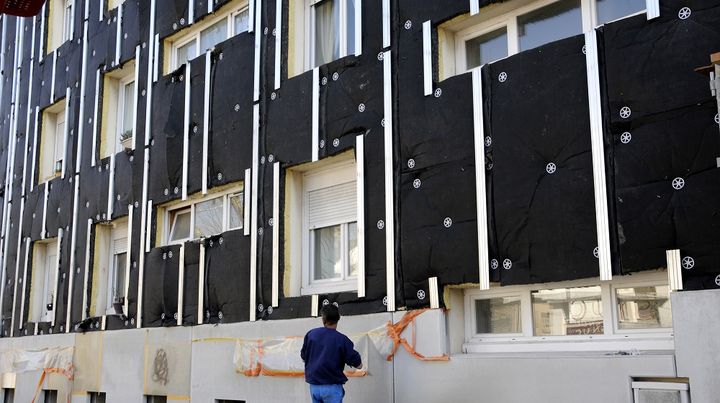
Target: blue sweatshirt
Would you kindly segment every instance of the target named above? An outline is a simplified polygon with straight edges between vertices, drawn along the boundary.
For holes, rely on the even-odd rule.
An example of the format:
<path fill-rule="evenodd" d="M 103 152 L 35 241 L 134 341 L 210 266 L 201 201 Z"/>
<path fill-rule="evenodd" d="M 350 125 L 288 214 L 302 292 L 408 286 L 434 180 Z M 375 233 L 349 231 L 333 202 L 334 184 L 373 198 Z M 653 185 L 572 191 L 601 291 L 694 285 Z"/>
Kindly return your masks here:
<path fill-rule="evenodd" d="M 334 329 L 322 327 L 309 331 L 305 336 L 301 352 L 301 357 L 305 364 L 305 379 L 307 383 L 315 385 L 345 384 L 347 379 L 343 372 L 345 364 L 358 368 L 361 364 L 361 358 L 359 353 L 354 350 L 354 345 L 348 337 Z"/>

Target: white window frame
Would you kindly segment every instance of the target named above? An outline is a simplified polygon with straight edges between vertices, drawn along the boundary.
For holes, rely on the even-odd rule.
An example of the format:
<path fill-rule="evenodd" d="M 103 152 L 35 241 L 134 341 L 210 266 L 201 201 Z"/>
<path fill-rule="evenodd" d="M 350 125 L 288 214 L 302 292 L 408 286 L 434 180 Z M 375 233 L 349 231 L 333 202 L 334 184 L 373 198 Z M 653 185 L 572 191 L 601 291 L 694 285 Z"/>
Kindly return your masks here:
<path fill-rule="evenodd" d="M 127 221 L 121 221 L 113 224 L 110 230 L 110 234 L 107 254 L 108 260 L 108 270 L 106 282 L 106 315 L 115 315 L 113 289 L 114 280 L 119 270 L 126 271 L 126 266 L 120 267 L 117 264 L 116 255 L 126 253 L 126 262 L 130 257 L 128 239 L 128 225 Z M 116 250 L 116 242 L 125 239 L 125 249 Z M 118 293 L 125 294 L 125 284 L 121 284 L 122 290 Z M 122 295 L 125 299 L 128 296 Z M 124 282 L 128 282 L 126 277 Z"/>
<path fill-rule="evenodd" d="M 689 403 L 690 401 L 689 385 L 685 382 L 674 382 L 652 381 L 633 381 L 631 384 L 633 395 L 633 403 L 640 403 L 640 390 L 674 391 L 680 392 L 680 403 Z"/>
<path fill-rule="evenodd" d="M 516 286 L 494 286 L 489 290 L 467 289 L 464 296 L 465 322 L 465 338 L 464 351 L 474 353 L 548 352 L 589 351 L 654 350 L 670 351 L 674 348 L 672 328 L 641 329 L 630 329 L 619 331 L 617 327 L 617 302 L 615 289 L 643 286 L 667 286 L 667 275 L 663 270 L 654 272 L 639 273 L 629 276 L 615 276 L 611 282 L 601 282 L 598 278 L 552 283 Z M 531 293 L 535 290 L 565 288 L 600 286 L 601 290 L 604 334 L 586 335 L 535 336 L 534 332 Z M 502 297 L 521 296 L 521 334 L 475 334 L 475 300 Z"/>
<path fill-rule="evenodd" d="M 193 59 L 205 53 L 205 51 L 201 51 L 200 42 L 201 33 L 206 29 L 225 19 L 227 23 L 227 36 L 226 40 L 232 38 L 241 32 L 235 32 L 235 16 L 248 11 L 248 6 L 247 1 L 243 1 L 240 6 L 217 15 L 212 18 L 208 18 L 192 26 L 191 30 L 176 39 L 171 39 L 165 49 L 170 49 L 171 53 L 170 58 L 170 65 L 166 73 L 174 71 L 183 64 L 179 63 L 177 57 L 178 49 L 194 41 L 198 52 Z M 248 21 L 248 24 L 252 24 L 252 21 Z"/>
<path fill-rule="evenodd" d="M 314 235 L 309 225 L 308 196 L 309 192 L 319 189 L 353 182 L 357 183 L 355 163 L 354 159 L 347 160 L 316 169 L 310 170 L 304 173 L 302 179 L 302 248 L 302 278 L 301 295 L 332 293 L 357 290 L 357 276 L 349 276 L 348 248 L 348 228 L 350 223 L 357 222 L 357 210 L 354 220 L 346 220 L 328 221 L 325 226 L 342 225 L 342 237 L 341 254 L 343 261 L 343 276 L 339 279 L 312 280 L 312 275 L 314 264 Z"/>
<path fill-rule="evenodd" d="M 441 78 L 447 78 L 457 74 L 468 72 L 466 56 L 466 42 L 504 27 L 506 28 L 508 42 L 507 46 L 508 52 L 508 57 L 519 53 L 518 18 L 526 14 L 562 0 L 540 0 L 532 1 L 524 0 L 522 1 L 512 1 L 502 4 L 487 6 L 488 10 L 483 10 L 479 14 L 459 23 L 452 23 L 441 27 L 444 33 L 441 37 L 447 38 L 441 42 L 441 46 L 447 55 L 442 59 L 447 63 L 440 63 L 445 66 L 441 74 Z M 597 0 L 581 0 L 582 30 L 585 32 L 597 26 Z M 644 9 L 635 13 L 621 18 L 626 18 L 647 12 Z M 454 53 L 454 57 L 448 56 Z"/>
<path fill-rule="evenodd" d="M 33 274 L 31 288 L 32 300 L 31 321 L 38 322 L 52 322 L 56 311 L 55 302 L 56 283 L 58 282 L 58 276 L 60 256 L 60 247 L 59 238 L 54 238 L 39 242 L 33 244 Z M 56 253 L 54 262 L 48 262 L 49 255 L 48 251 L 52 249 Z M 47 309 L 48 301 L 45 300 L 48 296 L 53 304 L 52 310 Z"/>
<path fill-rule="evenodd" d="M 223 215 L 222 219 L 223 227 L 222 233 L 232 230 L 241 229 L 249 223 L 243 222 L 243 225 L 238 227 L 230 227 L 230 198 L 234 196 L 240 196 L 243 201 L 243 209 L 245 208 L 243 194 L 244 196 L 244 185 L 241 184 L 225 190 L 209 194 L 201 198 L 195 198 L 191 197 L 190 200 L 170 206 L 161 208 L 164 219 L 163 245 L 168 245 L 181 244 L 190 240 L 199 239 L 194 237 L 195 227 L 195 208 L 197 204 L 219 198 L 223 198 Z M 190 211 L 190 237 L 171 241 L 170 238 L 174 223 L 171 219 L 173 215 L 184 211 Z M 211 236 L 220 234 L 212 234 Z"/>
<path fill-rule="evenodd" d="M 135 81 L 135 75 L 133 71 L 133 74 L 129 74 L 124 78 L 119 80 L 118 86 L 117 115 L 116 121 L 117 131 L 114 142 L 115 146 L 115 153 L 123 151 L 125 147 L 123 144 L 122 136 L 126 129 L 124 126 L 124 116 L 126 107 L 134 107 L 137 94 L 137 84 Z M 130 84 L 134 84 L 133 99 L 128 100 L 125 96 L 125 89 Z M 135 135 L 135 130 L 134 123 L 131 123 L 132 125 L 133 135 L 128 140 L 131 144 L 130 148 L 132 149 L 133 139 Z M 136 111 L 133 111 L 133 122 L 136 120 Z"/>
<path fill-rule="evenodd" d="M 63 24 L 62 43 L 72 40 L 73 33 L 74 17 L 74 0 L 64 0 L 63 15 Z"/>
<path fill-rule="evenodd" d="M 43 183 L 59 176 L 62 172 L 62 167 L 65 162 L 65 155 L 67 150 L 66 139 L 67 128 L 66 109 L 66 102 L 64 98 L 43 111 L 43 117 L 41 131 L 40 144 L 36 153 L 37 161 L 38 183 Z M 66 125 L 60 131 L 60 123 Z"/>

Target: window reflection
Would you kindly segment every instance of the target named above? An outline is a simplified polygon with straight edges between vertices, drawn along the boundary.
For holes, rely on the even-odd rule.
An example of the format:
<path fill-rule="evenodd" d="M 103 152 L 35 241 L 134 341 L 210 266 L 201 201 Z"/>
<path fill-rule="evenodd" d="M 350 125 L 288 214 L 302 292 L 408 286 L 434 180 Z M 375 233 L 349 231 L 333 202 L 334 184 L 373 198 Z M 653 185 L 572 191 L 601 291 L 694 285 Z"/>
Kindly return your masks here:
<path fill-rule="evenodd" d="M 668 328 L 672 327 L 672 315 L 671 311 L 668 286 L 645 286 L 641 287 L 623 288 L 616 289 L 616 294 L 618 314 L 618 329 L 639 329 Z"/>
<path fill-rule="evenodd" d="M 531 295 L 534 326 L 534 335 L 539 336 L 576 335 L 602 334 L 604 332 L 601 293 L 601 286 L 594 286 L 590 287 L 565 288 L 533 291 Z"/>
<path fill-rule="evenodd" d="M 475 300 L 476 324 L 476 333 L 481 334 L 510 334 L 522 332 L 521 319 L 521 300 L 519 296 L 503 297 Z"/>
<path fill-rule="evenodd" d="M 521 51 L 531 49 L 553 41 L 572 36 L 582 33 L 582 17 L 580 5 L 580 0 L 563 0 L 520 16 L 518 18 L 519 47 Z"/>
<path fill-rule="evenodd" d="M 508 45 L 507 30 L 504 26 L 503 28 L 480 36 L 469 40 L 465 43 L 466 49 L 467 70 L 508 56 Z"/>

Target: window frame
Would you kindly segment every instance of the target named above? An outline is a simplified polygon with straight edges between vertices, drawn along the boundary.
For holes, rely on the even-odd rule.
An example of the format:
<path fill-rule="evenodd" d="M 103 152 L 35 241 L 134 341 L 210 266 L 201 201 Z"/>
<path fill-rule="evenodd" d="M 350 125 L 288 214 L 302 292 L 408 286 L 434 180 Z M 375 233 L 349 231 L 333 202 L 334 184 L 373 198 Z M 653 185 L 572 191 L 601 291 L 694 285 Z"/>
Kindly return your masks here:
<path fill-rule="evenodd" d="M 235 32 L 235 16 L 245 12 L 249 12 L 248 1 L 242 1 L 238 7 L 227 11 L 206 19 L 190 27 L 188 32 L 180 36 L 177 39 L 169 40 L 165 49 L 170 49 L 169 67 L 166 74 L 176 70 L 183 64 L 178 63 L 178 50 L 182 47 L 194 41 L 198 53 L 192 58 L 188 59 L 187 63 L 206 52 L 200 51 L 201 33 L 208 28 L 225 19 L 226 20 L 227 36 L 225 41 L 237 35 L 242 32 Z M 248 21 L 248 26 L 252 25 L 252 21 Z"/>
<path fill-rule="evenodd" d="M 118 92 L 116 126 L 117 130 L 115 137 L 115 154 L 124 150 L 122 135 L 126 130 L 124 126 L 125 108 L 129 105 L 133 110 L 133 123 L 136 119 L 137 112 L 134 108 L 135 100 L 137 97 L 137 83 L 135 80 L 134 70 L 132 73 L 118 80 Z M 128 102 L 125 95 L 125 88 L 131 84 L 134 86 L 133 93 L 133 98 Z M 133 134 L 129 139 L 133 145 L 134 143 L 135 131 L 135 123 L 132 128 Z M 132 145 L 130 149 L 135 149 Z"/>
<path fill-rule="evenodd" d="M 62 43 L 66 42 L 71 41 L 74 33 L 74 9 L 75 7 L 74 0 L 64 0 L 63 5 L 63 10 Z"/>
<path fill-rule="evenodd" d="M 52 322 L 55 317 L 56 308 L 55 305 L 60 261 L 61 245 L 59 237 L 55 237 L 41 241 L 37 241 L 33 243 L 33 256 L 31 286 L 31 306 L 29 312 L 30 321 L 42 323 L 47 322 Z M 51 248 L 55 249 L 55 262 L 50 265 L 48 263 Z M 52 310 L 46 309 L 49 303 L 53 304 Z M 50 291 L 50 301 L 45 301 Z M 50 271 L 54 269 L 54 273 Z"/>
<path fill-rule="evenodd" d="M 230 208 L 230 197 L 239 196 L 243 202 L 243 215 L 246 207 L 244 201 L 244 184 L 241 183 L 221 191 L 209 193 L 203 197 L 192 197 L 184 202 L 175 204 L 165 207 L 161 207 L 164 221 L 164 228 L 162 234 L 163 246 L 174 245 L 179 245 L 185 242 L 205 238 L 203 237 L 195 237 L 195 205 L 218 198 L 223 198 L 223 213 L 222 222 L 223 228 L 221 233 L 233 230 L 243 229 L 246 224 L 243 220 L 243 225 L 238 227 L 230 227 L 229 216 Z M 190 237 L 171 241 L 170 238 L 175 222 L 172 221 L 173 214 L 182 213 L 189 210 L 190 216 Z M 207 236 L 214 236 L 220 234 L 213 234 Z"/>
<path fill-rule="evenodd" d="M 617 276 L 608 282 L 602 282 L 597 278 L 560 282 L 512 286 L 494 286 L 489 290 L 467 289 L 464 294 L 464 352 L 504 352 L 573 351 L 616 351 L 634 348 L 652 350 L 673 350 L 673 328 L 632 329 L 618 330 L 616 289 L 643 286 L 664 286 L 668 284 L 667 274 L 664 270 L 624 276 Z M 538 336 L 534 335 L 533 311 L 531 293 L 536 290 L 565 288 L 588 287 L 600 285 L 603 316 L 603 333 L 591 335 L 566 335 Z M 521 299 L 521 334 L 479 334 L 475 332 L 476 326 L 475 300 L 519 295 Z"/>
<path fill-rule="evenodd" d="M 115 315 L 114 302 L 114 297 L 112 292 L 114 280 L 120 270 L 126 271 L 128 259 L 130 259 L 130 255 L 128 237 L 128 224 L 126 219 L 112 224 L 110 231 L 109 242 L 107 254 L 108 263 L 108 270 L 106 282 L 106 301 L 105 310 L 107 315 Z M 126 263 L 125 267 L 118 267 L 116 257 L 124 253 L 126 256 Z M 124 251 L 118 252 L 115 246 L 117 241 L 125 239 L 125 246 Z M 125 286 L 127 282 L 127 271 L 123 277 L 124 279 L 122 286 L 123 288 L 121 293 L 125 295 Z M 122 295 L 123 299 L 128 296 Z"/>
<path fill-rule="evenodd" d="M 301 179 L 301 197 L 302 201 L 301 214 L 302 227 L 301 232 L 302 251 L 307 253 L 301 256 L 302 261 L 301 265 L 302 269 L 300 295 L 307 295 L 353 291 L 357 290 L 357 276 L 350 276 L 349 252 L 348 247 L 349 233 L 347 229 L 352 222 L 357 223 L 357 210 L 356 208 L 354 220 L 331 220 L 316 228 L 311 229 L 309 222 L 308 195 L 312 191 L 353 182 L 357 185 L 355 159 L 348 159 L 304 172 Z M 330 227 L 341 224 L 341 252 L 343 268 L 343 275 L 338 279 L 328 279 L 314 280 L 314 229 Z"/>
<path fill-rule="evenodd" d="M 440 46 L 454 53 L 454 70 L 441 72 L 444 79 L 455 75 L 467 72 L 466 42 L 501 28 L 506 27 L 508 57 L 520 53 L 518 18 L 526 14 L 563 0 L 533 0 L 535 1 L 514 2 L 505 3 L 497 6 L 493 10 L 498 10 L 498 14 L 485 18 L 485 14 L 481 12 L 477 17 L 470 17 L 474 23 L 464 21 L 461 28 L 453 30 L 451 25 L 444 28 L 447 35 L 447 30 L 454 38 L 454 43 L 448 43 Z M 582 31 L 586 32 L 598 26 L 597 0 L 580 0 Z M 622 17 L 626 18 L 646 12 L 646 8 L 635 13 Z"/>

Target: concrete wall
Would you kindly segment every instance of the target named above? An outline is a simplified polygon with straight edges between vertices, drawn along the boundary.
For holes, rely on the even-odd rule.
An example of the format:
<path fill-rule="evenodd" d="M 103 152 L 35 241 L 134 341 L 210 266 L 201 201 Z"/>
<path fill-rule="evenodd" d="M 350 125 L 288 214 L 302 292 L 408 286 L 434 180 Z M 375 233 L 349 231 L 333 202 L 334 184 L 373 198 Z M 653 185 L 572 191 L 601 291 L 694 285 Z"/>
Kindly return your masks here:
<path fill-rule="evenodd" d="M 706 290 L 704 291 L 689 291 L 672 294 L 673 323 L 675 335 L 676 356 L 678 377 L 689 377 L 691 398 L 692 402 L 720 402 L 720 336 L 720 290 Z"/>
<path fill-rule="evenodd" d="M 214 403 L 216 399 L 243 400 L 250 403 L 310 402 L 308 389 L 302 378 L 272 377 L 268 376 L 248 377 L 236 372 L 233 362 L 235 339 L 250 339 L 301 336 L 308 330 L 321 324 L 319 318 L 177 328 L 142 329 L 63 335 L 27 337 L 0 340 L 0 348 L 33 348 L 75 344 L 76 377 L 74 383 L 58 376 L 52 377 L 44 387 L 61 389 L 61 397 L 72 396 L 72 403 L 88 403 L 87 391 L 103 391 L 111 403 L 142 402 L 145 394 L 168 395 L 168 401 L 183 402 Z M 630 378 L 636 376 L 675 377 L 675 363 L 673 354 L 653 354 L 630 356 L 611 356 L 598 353 L 573 354 L 551 353 L 490 355 L 452 354 L 449 362 L 426 362 L 418 360 L 400 347 L 394 361 L 390 362 L 370 343 L 366 350 L 368 377 L 351 378 L 346 386 L 347 402 L 395 402 L 399 403 L 440 402 L 566 402 L 631 403 Z M 417 351 L 427 356 L 445 354 L 453 343 L 452 328 L 448 326 L 444 310 L 427 311 L 416 319 Z M 357 335 L 385 325 L 389 321 L 397 322 L 405 313 L 398 312 L 342 318 L 339 330 L 349 335 Z M 18 374 L 16 382 L 16 402 L 30 402 L 40 379 L 40 372 Z M 698 326 L 693 323 L 677 324 L 682 329 Z M 409 341 L 412 334 L 409 330 L 404 335 Z M 698 397 L 697 402 L 712 402 Z M 162 371 L 165 359 L 167 372 Z"/>

